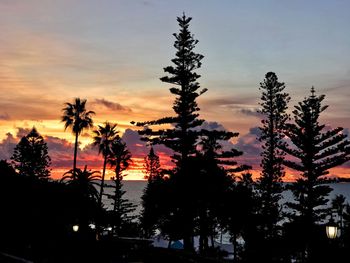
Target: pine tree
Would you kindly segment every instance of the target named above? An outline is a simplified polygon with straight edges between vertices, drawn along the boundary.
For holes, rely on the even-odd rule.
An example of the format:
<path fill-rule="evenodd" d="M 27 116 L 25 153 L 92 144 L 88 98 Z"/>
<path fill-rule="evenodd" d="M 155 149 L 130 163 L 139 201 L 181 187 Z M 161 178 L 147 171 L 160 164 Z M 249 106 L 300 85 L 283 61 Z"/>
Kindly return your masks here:
<path fill-rule="evenodd" d="M 137 123 L 138 126 L 145 126 L 145 130 L 139 132 L 154 144 L 161 143 L 173 150 L 174 153 L 172 157 L 176 165 L 173 175 L 171 179 L 175 181 L 172 187 L 176 188 L 174 205 L 174 212 L 182 214 L 178 217 L 183 219 L 183 224 L 182 234 L 184 241 L 184 247 L 188 250 L 193 250 L 193 244 L 192 240 L 194 225 L 193 205 L 190 190 L 192 186 L 188 182 L 191 167 L 190 163 L 192 158 L 196 152 L 196 141 L 200 133 L 194 129 L 202 124 L 203 120 L 199 119 L 198 115 L 199 108 L 196 101 L 197 98 L 207 90 L 205 89 L 199 90 L 200 86 L 197 81 L 200 76 L 194 71 L 201 67 L 201 62 L 203 56 L 194 52 L 194 48 L 198 42 L 193 36 L 189 30 L 189 24 L 192 18 L 186 17 L 184 13 L 183 16 L 177 18 L 180 28 L 180 32 L 174 34 L 175 40 L 176 57 L 172 61 L 174 65 L 163 68 L 168 75 L 161 78 L 161 81 L 177 86 L 170 88 L 170 92 L 176 96 L 173 106 L 176 116 L 172 117 L 167 117 L 153 121 Z M 152 130 L 147 126 L 170 124 L 175 128 L 163 129 L 156 131 Z"/>
<path fill-rule="evenodd" d="M 21 175 L 46 179 L 50 176 L 50 172 L 49 167 L 51 164 L 51 160 L 48 154 L 48 148 L 46 143 L 41 135 L 37 131 L 33 126 L 31 131 L 25 136 L 24 136 L 16 146 L 13 154 L 11 158 L 15 168 L 18 172 Z"/>
<path fill-rule="evenodd" d="M 225 230 L 230 234 L 233 245 L 234 260 L 236 262 L 238 258 L 243 258 L 245 262 L 255 262 L 255 260 L 250 261 L 254 253 L 253 248 L 254 250 L 256 239 L 256 224 L 258 223 L 256 214 L 257 206 L 255 189 L 255 185 L 251 173 L 245 172 L 240 175 L 235 177 L 234 180 L 228 190 L 223 206 L 224 210 L 223 225 Z M 244 240 L 244 248 L 241 256 L 239 252 L 239 244 L 236 240 L 241 236 Z"/>
<path fill-rule="evenodd" d="M 145 179 L 147 179 L 147 185 L 144 190 L 142 197 L 142 204 L 143 208 L 141 212 L 141 217 L 140 219 L 143 231 L 143 236 L 149 238 L 154 235 L 156 227 L 159 227 L 159 219 L 164 212 L 163 209 L 165 204 L 161 201 L 165 198 L 163 191 L 165 188 L 165 183 L 162 172 L 160 164 L 159 157 L 154 150 L 152 146 L 148 154 L 144 160 L 144 167 Z"/>
<path fill-rule="evenodd" d="M 131 214 L 135 211 L 136 205 L 132 204 L 129 200 L 124 197 L 125 192 L 123 189 L 123 185 L 122 181 L 124 176 L 126 176 L 125 172 L 128 168 L 131 162 L 131 158 L 132 156 L 125 143 L 121 138 L 117 137 L 113 142 L 111 146 L 111 152 L 107 160 L 110 165 L 115 168 L 115 177 L 110 178 L 113 180 L 114 186 L 113 185 L 114 194 L 108 196 L 112 201 L 113 209 L 114 210 L 110 211 L 112 222 L 112 233 L 118 236 L 125 230 L 127 225 L 130 225 L 135 216 Z"/>
<path fill-rule="evenodd" d="M 159 157 L 154 151 L 153 147 L 151 147 L 149 154 L 145 157 L 144 164 L 144 170 L 145 176 L 144 178 L 150 180 L 148 181 L 152 181 L 155 177 L 161 176 L 161 171 Z"/>
<path fill-rule="evenodd" d="M 296 106 L 293 112 L 294 118 L 294 123 L 286 125 L 285 135 L 290 139 L 290 143 L 281 147 L 291 158 L 284 161 L 285 166 L 300 172 L 300 176 L 290 187 L 294 197 L 295 201 L 287 204 L 293 213 L 291 217 L 292 222 L 297 223 L 302 227 L 301 238 L 305 243 L 305 245 L 310 259 L 313 249 L 311 246 L 316 242 L 311 242 L 317 230 L 317 224 L 321 222 L 329 213 L 329 209 L 324 206 L 328 203 L 328 195 L 332 189 L 326 185 L 327 181 L 324 176 L 328 174 L 330 169 L 344 163 L 350 159 L 350 142 L 347 137 L 343 132 L 343 128 L 339 127 L 334 129 L 325 129 L 325 125 L 319 123 L 320 114 L 329 106 L 322 106 L 325 95 L 316 96 L 314 88 L 311 88 L 311 95 L 306 98 Z"/>
<path fill-rule="evenodd" d="M 233 148 L 229 149 L 224 149 L 222 145 L 224 141 L 229 141 L 233 138 L 238 136 L 238 133 L 219 130 L 208 131 L 202 129 L 199 145 L 200 151 L 197 156 L 198 173 L 195 181 L 197 186 L 193 191 L 197 198 L 197 202 L 196 209 L 198 212 L 197 218 L 198 224 L 197 228 L 200 236 L 199 245 L 200 252 L 205 252 L 208 248 L 208 237 L 213 245 L 213 240 L 217 233 L 218 226 L 225 227 L 224 218 L 227 214 L 227 208 L 222 204 L 227 204 L 226 199 L 230 197 L 229 192 L 232 187 L 236 173 L 252 168 L 245 165 L 239 165 L 235 159 L 244 153 Z"/>
<path fill-rule="evenodd" d="M 340 194 L 339 195 L 337 194 L 331 201 L 331 206 L 332 212 L 336 213 L 338 220 L 338 225 L 341 231 L 342 228 L 343 230 L 343 216 L 346 206 L 346 198 L 344 195 Z"/>
<path fill-rule="evenodd" d="M 284 128 L 285 124 L 289 117 L 286 113 L 288 103 L 290 99 L 288 94 L 284 92 L 285 87 L 284 83 L 279 82 L 276 74 L 272 72 L 268 72 L 265 76 L 265 80 L 259 85 L 262 92 L 261 101 L 261 108 L 258 112 L 262 114 L 263 118 L 261 128 L 260 126 L 261 133 L 259 140 L 262 144 L 262 159 L 261 164 L 262 172 L 257 185 L 259 196 L 261 221 L 260 228 L 265 239 L 272 239 L 278 234 L 277 223 L 281 218 L 281 208 L 278 202 L 281 198 L 281 193 L 283 189 L 282 184 L 282 179 L 285 173 L 282 164 L 284 157 L 284 153 L 279 149 L 284 143 L 282 140 L 283 136 L 282 132 Z"/>

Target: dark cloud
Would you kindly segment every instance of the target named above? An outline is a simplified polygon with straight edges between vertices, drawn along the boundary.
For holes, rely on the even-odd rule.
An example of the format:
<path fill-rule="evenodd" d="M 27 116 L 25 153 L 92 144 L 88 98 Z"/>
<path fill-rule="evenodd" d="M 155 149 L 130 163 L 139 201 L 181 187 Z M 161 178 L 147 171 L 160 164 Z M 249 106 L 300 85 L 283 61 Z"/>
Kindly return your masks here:
<path fill-rule="evenodd" d="M 25 136 L 29 134 L 32 129 L 28 128 L 17 127 L 17 131 L 16 138 L 20 139 Z"/>
<path fill-rule="evenodd" d="M 133 157 L 138 157 L 136 158 L 144 157 L 148 154 L 149 150 L 150 149 L 146 146 L 146 142 L 142 141 L 137 131 L 129 129 L 126 129 L 123 135 L 122 134 L 122 138 L 127 145 L 128 148 L 133 155 Z M 155 145 L 154 148 L 157 153 L 162 153 L 167 155 L 171 155 L 172 151 L 168 148 L 163 145 Z"/>
<path fill-rule="evenodd" d="M 67 170 L 71 169 L 73 163 L 74 145 L 65 139 L 60 138 L 51 136 L 46 136 L 45 140 L 48 146 L 49 154 L 52 160 L 52 168 L 66 168 Z M 89 144 L 82 149 L 78 149 L 77 167 L 82 167 L 86 165 L 89 167 L 98 167 L 102 166 L 102 156 L 99 155 L 96 147 L 91 144 Z"/>
<path fill-rule="evenodd" d="M 217 122 L 215 122 L 205 121 L 199 128 L 199 129 L 212 130 L 226 130 L 224 126 L 221 124 Z"/>
<path fill-rule="evenodd" d="M 262 114 L 261 116 L 261 113 L 259 113 L 258 114 L 257 109 L 242 109 L 238 110 L 239 113 L 249 116 L 258 117 L 256 118 L 261 118 Z"/>
<path fill-rule="evenodd" d="M 118 103 L 109 101 L 104 99 L 95 99 L 94 104 L 101 105 L 109 109 L 115 111 L 119 111 L 130 112 L 133 111 L 129 108 Z"/>
<path fill-rule="evenodd" d="M 53 168 L 67 168 L 68 171 L 72 166 L 73 161 L 74 145 L 65 139 L 60 138 L 51 136 L 44 136 L 44 139 L 47 144 L 48 148 L 49 155 L 51 158 L 52 163 L 51 166 Z M 16 136 L 14 136 L 10 133 L 6 133 L 6 138 L 0 142 L 0 159 L 10 159 L 13 153 L 15 147 L 22 137 L 28 134 L 31 129 L 24 128 L 18 127 L 17 130 Z M 102 163 L 102 157 L 98 156 L 98 152 L 96 148 L 91 145 L 89 145 L 78 151 L 78 155 L 77 166 L 80 167 L 87 165 L 91 167 L 95 167 Z"/>
<path fill-rule="evenodd" d="M 142 4 L 145 6 L 152 6 L 155 4 L 150 2 L 151 1 L 142 1 Z"/>
<path fill-rule="evenodd" d="M 257 138 L 260 134 L 261 133 L 259 128 L 257 127 L 252 127 L 254 128 L 250 128 L 249 132 L 239 137 L 237 143 L 234 144 L 235 148 L 236 148 L 241 151 L 243 151 L 243 155 L 239 158 L 238 158 L 241 162 L 245 164 L 250 165 L 254 168 L 252 169 L 255 170 L 259 169 L 260 162 L 260 158 L 261 144 L 257 139 Z"/>
<path fill-rule="evenodd" d="M 238 109 L 242 108 L 242 105 L 256 105 L 256 99 L 258 98 L 251 96 L 245 96 L 247 97 L 234 98 L 226 97 L 206 98 L 202 100 L 201 105 L 203 105 L 206 107 L 226 107 L 234 109 Z"/>
<path fill-rule="evenodd" d="M 6 112 L 2 114 L 0 114 L 0 120 L 10 120 L 10 117 L 8 113 Z"/>
<path fill-rule="evenodd" d="M 0 159 L 6 159 L 8 160 L 12 156 L 13 150 L 18 141 L 11 133 L 7 133 L 5 138 L 1 141 L 0 146 Z"/>

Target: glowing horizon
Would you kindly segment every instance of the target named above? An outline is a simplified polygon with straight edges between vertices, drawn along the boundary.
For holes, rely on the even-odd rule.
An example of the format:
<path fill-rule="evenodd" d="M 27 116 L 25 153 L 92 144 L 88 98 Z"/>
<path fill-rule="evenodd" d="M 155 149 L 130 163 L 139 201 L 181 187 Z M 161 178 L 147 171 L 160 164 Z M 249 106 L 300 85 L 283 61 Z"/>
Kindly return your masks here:
<path fill-rule="evenodd" d="M 204 55 L 202 68 L 197 72 L 203 76 L 199 80 L 201 86 L 209 91 L 198 99 L 200 117 L 207 121 L 206 125 L 218 127 L 241 134 L 232 144 L 245 152 L 240 162 L 251 164 L 256 175 L 259 170 L 259 146 L 256 140 L 256 127 L 260 126 L 260 120 L 256 113 L 260 97 L 259 85 L 267 71 L 274 71 L 282 82 L 286 83 L 286 90 L 292 98 L 288 108 L 291 113 L 294 105 L 308 95 L 311 86 L 315 86 L 317 94 L 326 94 L 325 104 L 330 106 L 322 116 L 321 121 L 332 127 L 343 126 L 348 135 L 350 126 L 348 99 L 350 95 L 350 63 L 347 56 L 350 52 L 349 15 L 350 1 L 301 1 L 282 2 L 275 0 L 260 1 L 228 0 L 203 2 L 199 0 L 160 1 L 156 0 L 136 1 L 83 0 L 69 1 L 10 0 L 0 2 L 1 23 L 0 76 L 0 159 L 9 159 L 13 148 L 21 136 L 34 126 L 47 140 L 55 174 L 71 166 L 74 137 L 69 131 L 65 132 L 60 119 L 65 102 L 72 102 L 75 97 L 87 98 L 87 109 L 97 112 L 94 118 L 95 125 L 108 121 L 118 124 L 120 135 L 124 135 L 138 166 L 148 150 L 139 144 L 135 128 L 130 122 L 152 120 L 173 115 L 172 104 L 174 99 L 169 91 L 170 86 L 158 80 L 164 75 L 163 67 L 170 65 L 174 54 L 172 33 L 179 31 L 175 18 L 184 12 L 193 18 L 190 29 L 199 42 L 195 50 Z M 87 166 L 93 169 L 101 169 L 102 159 L 91 146 L 91 132 L 87 131 L 79 137 L 81 150 L 78 156 L 79 167 Z M 350 162 L 331 171 L 331 176 L 339 175 L 350 177 Z M 169 163 L 169 149 L 159 147 L 161 159 L 164 165 Z M 131 173 L 124 179 L 143 177 L 140 171 Z M 288 179 L 296 175 L 290 172 Z"/>

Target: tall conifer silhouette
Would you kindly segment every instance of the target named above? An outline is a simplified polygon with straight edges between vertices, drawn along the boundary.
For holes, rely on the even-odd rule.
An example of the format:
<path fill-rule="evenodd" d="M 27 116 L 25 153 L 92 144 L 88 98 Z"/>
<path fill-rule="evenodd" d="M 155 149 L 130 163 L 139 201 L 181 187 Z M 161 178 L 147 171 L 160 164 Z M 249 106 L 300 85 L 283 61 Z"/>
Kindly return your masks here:
<path fill-rule="evenodd" d="M 283 136 L 282 132 L 288 117 L 286 113 L 288 103 L 290 99 L 288 94 L 284 92 L 285 87 L 284 83 L 279 82 L 276 74 L 272 72 L 268 72 L 265 76 L 265 80 L 259 85 L 262 92 L 261 101 L 261 108 L 258 112 L 263 115 L 262 126 L 260 127 L 261 133 L 259 139 L 262 143 L 262 159 L 261 164 L 262 172 L 257 185 L 260 202 L 260 209 L 259 213 L 262 218 L 260 227 L 263 234 L 264 238 L 273 238 L 277 233 L 277 223 L 280 219 L 280 207 L 278 202 L 281 198 L 282 186 L 282 179 L 284 175 L 284 170 L 282 164 L 284 157 L 284 153 L 278 148 L 285 143 L 281 140 Z"/>
<path fill-rule="evenodd" d="M 308 248 L 309 256 L 311 258 L 312 247 L 311 247 L 316 225 L 321 222 L 329 214 L 329 209 L 325 206 L 328 202 L 328 195 L 331 191 L 331 188 L 325 184 L 327 181 L 324 176 L 328 174 L 330 169 L 346 162 L 350 159 L 350 142 L 347 137 L 343 132 L 343 128 L 339 127 L 334 129 L 328 128 L 323 124 L 318 123 L 321 114 L 329 106 L 322 106 L 325 95 L 316 96 L 314 88 L 312 88 L 310 96 L 306 97 L 303 101 L 298 103 L 293 112 L 294 118 L 294 123 L 287 124 L 285 133 L 291 142 L 287 145 L 285 144 L 280 147 L 291 157 L 283 162 L 286 166 L 300 173 L 300 177 L 289 187 L 293 194 L 295 201 L 287 204 L 292 211 L 291 216 L 292 221 L 300 224 L 303 230 L 301 234 L 303 240 Z"/>
<path fill-rule="evenodd" d="M 147 179 L 147 185 L 143 191 L 142 200 L 142 204 L 143 208 L 141 212 L 140 220 L 143 231 L 143 236 L 150 238 L 154 233 L 158 226 L 159 229 L 159 219 L 163 213 L 164 204 L 162 201 L 166 199 L 164 194 L 165 188 L 165 181 L 163 177 L 163 173 L 160 164 L 160 160 L 158 155 L 154 150 L 153 146 L 151 146 L 149 153 L 144 159 L 144 169 L 145 179 Z"/>
<path fill-rule="evenodd" d="M 15 168 L 19 173 L 21 175 L 46 179 L 50 176 L 50 172 L 49 167 L 51 163 L 51 159 L 48 154 L 48 148 L 46 143 L 41 135 L 37 132 L 36 128 L 33 127 L 31 131 L 27 135 L 22 137 L 20 141 L 16 146 L 13 154 L 11 158 Z"/>
<path fill-rule="evenodd" d="M 139 133 L 145 136 L 154 143 L 160 143 L 172 149 L 174 153 L 172 158 L 176 165 L 173 175 L 178 183 L 176 184 L 178 188 L 179 201 L 175 210 L 182 214 L 181 218 L 184 220 L 183 227 L 184 248 L 191 251 L 193 248 L 192 238 L 193 234 L 193 217 L 188 194 L 189 190 L 185 182 L 190 177 L 189 164 L 196 151 L 196 141 L 200 133 L 194 129 L 203 123 L 198 114 L 199 108 L 196 101 L 197 98 L 207 90 L 201 88 L 197 81 L 200 76 L 195 71 L 201 67 L 201 62 L 203 55 L 199 54 L 194 51 L 195 47 L 198 42 L 193 36 L 189 30 L 189 25 L 192 18 L 184 15 L 177 18 L 178 23 L 180 28 L 180 32 L 173 34 L 175 38 L 174 46 L 176 50 L 176 56 L 172 61 L 173 65 L 163 68 L 168 75 L 161 78 L 161 81 L 175 85 L 169 90 L 176 98 L 172 108 L 177 116 L 171 117 L 167 117 L 153 121 L 137 123 L 138 126 L 143 126 L 146 128 Z M 170 124 L 175 128 L 163 129 L 155 131 L 147 127 L 149 126 L 163 124 Z"/>

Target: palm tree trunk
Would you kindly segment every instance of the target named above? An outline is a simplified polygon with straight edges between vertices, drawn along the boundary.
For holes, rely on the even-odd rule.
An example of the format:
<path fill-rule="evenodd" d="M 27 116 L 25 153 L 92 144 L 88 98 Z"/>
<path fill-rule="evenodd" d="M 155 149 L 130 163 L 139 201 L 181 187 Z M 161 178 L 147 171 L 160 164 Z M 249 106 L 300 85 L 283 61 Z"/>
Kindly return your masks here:
<path fill-rule="evenodd" d="M 78 132 L 76 132 L 75 137 L 75 144 L 74 153 L 73 168 L 73 172 L 75 172 L 76 168 L 77 153 L 78 147 Z"/>
<path fill-rule="evenodd" d="M 96 222 L 96 240 L 98 240 L 100 236 L 102 229 L 101 230 L 102 212 L 102 199 L 104 187 L 105 172 L 106 168 L 107 160 L 107 156 L 104 156 L 103 170 L 102 175 L 100 187 L 100 191 L 99 195 L 98 204 L 99 213 Z"/>
<path fill-rule="evenodd" d="M 104 187 L 105 175 L 107 160 L 107 156 L 104 157 L 103 169 L 101 181 L 100 190 L 99 198 L 98 207 L 102 207 L 102 199 Z"/>

